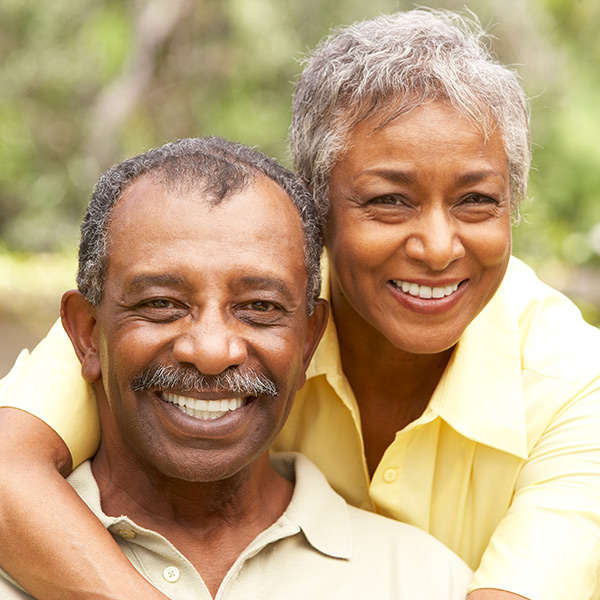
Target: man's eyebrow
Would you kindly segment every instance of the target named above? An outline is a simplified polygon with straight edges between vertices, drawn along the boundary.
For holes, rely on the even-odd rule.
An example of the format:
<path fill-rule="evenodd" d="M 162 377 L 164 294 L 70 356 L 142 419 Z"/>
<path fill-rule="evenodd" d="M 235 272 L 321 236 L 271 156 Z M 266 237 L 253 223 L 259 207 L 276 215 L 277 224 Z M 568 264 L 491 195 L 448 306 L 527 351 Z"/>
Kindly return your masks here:
<path fill-rule="evenodd" d="M 140 274 L 132 278 L 127 287 L 132 291 L 138 288 L 142 288 L 154 286 L 171 287 L 180 287 L 185 283 L 183 278 L 177 275 L 169 273 L 159 273 L 155 274 L 151 273 L 146 273 Z"/>
<path fill-rule="evenodd" d="M 290 290 L 284 279 L 277 277 L 251 276 L 243 276 L 238 281 L 238 285 L 243 288 L 265 290 L 275 290 L 287 295 L 291 296 Z"/>

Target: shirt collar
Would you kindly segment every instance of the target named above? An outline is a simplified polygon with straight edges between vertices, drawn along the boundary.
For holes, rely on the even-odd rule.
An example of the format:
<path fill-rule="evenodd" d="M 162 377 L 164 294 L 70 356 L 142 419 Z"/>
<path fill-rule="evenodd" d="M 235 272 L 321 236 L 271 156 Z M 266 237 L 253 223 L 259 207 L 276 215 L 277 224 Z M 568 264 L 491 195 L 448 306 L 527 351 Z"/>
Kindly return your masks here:
<path fill-rule="evenodd" d="M 333 317 L 331 309 L 326 327 L 326 328 L 307 370 L 307 378 L 315 377 L 320 375 L 324 375 L 329 379 L 342 376 L 341 365 L 341 358 L 335 323 Z M 330 302 L 330 284 L 326 269 L 323 269 L 324 273 L 321 293 L 321 297 Z"/>
<path fill-rule="evenodd" d="M 342 369 L 341 357 L 337 330 L 332 312 L 330 309 L 327 326 L 306 373 L 307 380 L 320 376 L 325 377 L 329 385 L 334 390 L 338 397 L 350 412 L 357 430 L 361 432 L 362 428 L 358 406 L 352 389 Z M 328 262 L 325 252 L 322 261 L 322 278 L 323 282 L 321 296 L 329 302 L 330 298 L 330 286 Z"/>
<path fill-rule="evenodd" d="M 291 501 L 284 513 L 278 520 L 274 526 L 262 533 L 266 535 L 259 545 L 269 541 L 274 541 L 301 530 L 309 544 L 318 551 L 334 558 L 347 559 L 351 558 L 351 529 L 347 503 L 330 486 L 321 472 L 308 458 L 296 453 L 273 453 L 270 458 L 274 468 L 287 479 L 295 483 Z M 99 488 L 91 470 L 91 461 L 85 461 L 67 478 L 71 485 L 105 527 L 118 534 L 131 531 L 137 534 L 153 533 L 135 524 L 126 516 L 114 517 L 108 516 L 102 511 Z M 272 529 L 280 529 L 275 534 Z"/>
<path fill-rule="evenodd" d="M 517 317 L 509 305 L 506 291 L 511 279 L 511 273 L 516 267 L 517 260 L 512 257 L 504 281 L 490 302 L 465 330 L 424 414 L 411 427 L 439 416 L 460 434 L 474 441 L 523 458 L 527 457 L 527 435 L 521 381 L 520 337 Z M 330 314 L 328 325 L 307 372 L 307 379 L 324 375 L 332 387 L 353 414 L 356 424 L 360 423 L 356 401 L 342 370 L 339 346 L 333 315 Z M 330 292 L 327 260 L 324 256 L 322 297 L 329 299 Z"/>
<path fill-rule="evenodd" d="M 502 285 L 488 304 L 467 328 L 461 337 L 449 364 L 433 395 L 428 409 L 435 412 L 460 434 L 481 444 L 486 445 L 522 458 L 527 458 L 527 433 L 522 388 L 520 338 L 517 317 L 510 308 L 506 295 L 506 278 L 510 279 L 511 265 Z"/>
<path fill-rule="evenodd" d="M 292 499 L 281 519 L 293 521 L 302 530 L 308 542 L 319 552 L 335 558 L 350 559 L 352 550 L 351 537 L 351 528 L 347 505 L 344 499 L 333 490 L 320 470 L 305 456 L 295 453 L 271 453 L 271 464 L 282 475 L 295 483 Z"/>
<path fill-rule="evenodd" d="M 106 515 L 102 510 L 100 492 L 98 485 L 93 475 L 91 466 L 92 460 L 87 460 L 76 468 L 68 477 L 67 480 L 81 498 L 107 529 L 111 529 L 112 527 L 125 521 L 128 525 L 138 528 L 131 520 L 124 516 L 116 517 Z"/>

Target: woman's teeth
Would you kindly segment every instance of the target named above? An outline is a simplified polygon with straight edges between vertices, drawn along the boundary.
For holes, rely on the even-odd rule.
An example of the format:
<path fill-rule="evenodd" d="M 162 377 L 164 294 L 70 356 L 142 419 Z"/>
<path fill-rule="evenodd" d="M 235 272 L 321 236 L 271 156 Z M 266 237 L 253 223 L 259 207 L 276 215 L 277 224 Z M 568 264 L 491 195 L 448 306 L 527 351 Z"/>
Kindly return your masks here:
<path fill-rule="evenodd" d="M 185 413 L 196 418 L 204 420 L 213 420 L 223 416 L 229 412 L 237 409 L 245 404 L 245 398 L 239 397 L 215 400 L 204 400 L 163 392 L 162 399 L 176 406 Z"/>
<path fill-rule="evenodd" d="M 412 296 L 418 297 L 426 299 L 433 298 L 442 298 L 450 295 L 457 290 L 459 283 L 437 287 L 433 287 L 421 285 L 414 283 L 398 280 L 391 280 L 395 287 Z"/>

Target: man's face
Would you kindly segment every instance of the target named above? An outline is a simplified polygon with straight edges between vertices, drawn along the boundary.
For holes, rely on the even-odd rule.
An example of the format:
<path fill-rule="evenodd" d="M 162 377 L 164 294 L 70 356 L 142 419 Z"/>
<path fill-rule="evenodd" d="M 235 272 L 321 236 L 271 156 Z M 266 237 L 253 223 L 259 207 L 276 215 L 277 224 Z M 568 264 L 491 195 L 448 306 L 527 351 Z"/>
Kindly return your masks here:
<path fill-rule="evenodd" d="M 95 310 L 95 323 L 91 334 L 110 411 L 101 412 L 105 447 L 167 476 L 190 481 L 215 481 L 235 474 L 267 450 L 284 423 L 321 328 L 318 314 L 308 319 L 305 299 L 307 280 L 303 251 L 304 239 L 299 215 L 284 191 L 266 177 L 257 178 L 251 186 L 215 205 L 205 202 L 200 191 L 173 193 L 146 176 L 130 184 L 115 208 L 109 230 L 108 266 L 103 300 Z M 278 389 L 274 396 L 241 383 L 241 389 L 230 389 L 230 384 L 211 380 L 210 376 L 233 374 L 269 380 Z M 189 379 L 151 379 L 160 366 L 176 374 L 182 369 Z M 197 373 L 208 376 L 208 389 L 197 389 Z"/>

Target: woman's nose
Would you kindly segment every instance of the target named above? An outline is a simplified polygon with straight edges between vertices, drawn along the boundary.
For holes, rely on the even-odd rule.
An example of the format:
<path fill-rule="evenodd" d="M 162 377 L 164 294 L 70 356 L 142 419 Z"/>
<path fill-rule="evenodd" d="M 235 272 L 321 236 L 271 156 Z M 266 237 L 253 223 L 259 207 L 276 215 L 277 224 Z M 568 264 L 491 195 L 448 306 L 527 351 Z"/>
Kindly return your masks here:
<path fill-rule="evenodd" d="M 465 255 L 465 250 L 452 219 L 442 211 L 432 211 L 413 222 L 414 228 L 407 240 L 405 247 L 406 253 L 410 258 L 425 263 L 431 270 L 441 271 L 447 268 L 451 263 Z"/>

